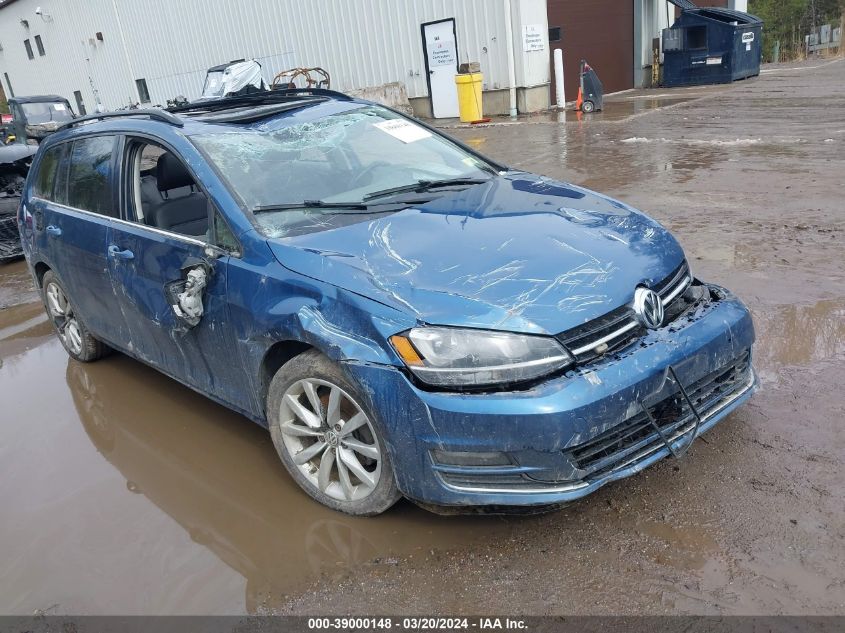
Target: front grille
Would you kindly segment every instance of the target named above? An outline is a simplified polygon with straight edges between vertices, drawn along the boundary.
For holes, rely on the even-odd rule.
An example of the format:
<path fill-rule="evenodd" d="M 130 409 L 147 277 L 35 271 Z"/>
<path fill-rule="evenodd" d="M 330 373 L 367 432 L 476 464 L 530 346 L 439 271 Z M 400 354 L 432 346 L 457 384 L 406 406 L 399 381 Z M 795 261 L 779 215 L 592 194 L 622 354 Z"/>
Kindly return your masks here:
<path fill-rule="evenodd" d="M 579 363 L 585 363 L 611 351 L 622 348 L 643 335 L 646 329 L 638 321 L 632 308 L 626 304 L 596 319 L 558 335 L 558 339 L 562 342 Z M 686 304 L 682 299 L 684 292 L 689 286 L 692 280 L 687 262 L 685 261 L 665 279 L 655 285 L 654 290 L 663 298 L 665 311 L 664 326 L 676 318 L 684 311 Z"/>
<path fill-rule="evenodd" d="M 616 468 L 630 455 L 648 446 L 662 442 L 644 412 L 641 411 L 629 419 L 588 442 L 567 451 L 568 456 L 575 466 L 591 477 L 602 475 Z M 731 363 L 705 376 L 687 387 L 688 394 L 703 418 L 727 398 L 745 388 L 749 383 L 751 372 L 751 350 L 747 350 Z M 694 420 L 694 415 L 679 390 L 648 409 L 664 434 L 668 435 Z"/>

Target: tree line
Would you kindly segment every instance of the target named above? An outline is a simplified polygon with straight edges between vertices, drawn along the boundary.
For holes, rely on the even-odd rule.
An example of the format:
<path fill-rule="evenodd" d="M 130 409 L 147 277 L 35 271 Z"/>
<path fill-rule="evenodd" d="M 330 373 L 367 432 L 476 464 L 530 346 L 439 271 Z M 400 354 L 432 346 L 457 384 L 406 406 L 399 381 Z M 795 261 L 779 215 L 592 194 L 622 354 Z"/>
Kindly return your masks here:
<path fill-rule="evenodd" d="M 804 50 L 804 37 L 822 25 L 831 24 L 835 27 L 841 24 L 845 10 L 845 0 L 749 0 L 748 11 L 764 20 L 763 44 L 763 58 L 767 61 L 774 61 L 775 43 L 779 43 L 780 61 L 800 57 Z"/>

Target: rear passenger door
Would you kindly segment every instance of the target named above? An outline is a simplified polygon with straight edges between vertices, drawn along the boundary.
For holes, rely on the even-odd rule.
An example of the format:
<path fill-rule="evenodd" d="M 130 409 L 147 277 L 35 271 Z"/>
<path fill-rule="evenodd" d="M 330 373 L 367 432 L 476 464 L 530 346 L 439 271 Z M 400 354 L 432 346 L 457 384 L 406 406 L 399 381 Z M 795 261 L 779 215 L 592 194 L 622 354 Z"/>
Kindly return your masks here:
<path fill-rule="evenodd" d="M 170 149 L 157 156 L 152 170 L 140 163 L 149 140 L 128 138 L 123 151 L 121 192 L 123 217 L 117 221 L 109 247 L 117 256 L 110 261 L 113 283 L 131 334 L 133 354 L 187 384 L 238 407 L 245 394 L 245 372 L 233 363 L 236 356 L 228 320 L 226 278 L 228 251 L 210 248 L 209 202 L 200 185 L 185 185 L 185 179 L 194 180 L 183 163 Z M 159 176 L 161 196 L 157 204 L 142 199 L 141 174 L 150 171 Z"/>
<path fill-rule="evenodd" d="M 119 213 L 115 182 L 115 162 L 117 158 L 117 137 L 113 135 L 84 137 L 49 148 L 40 161 L 29 211 L 33 214 L 36 248 L 63 283 L 76 310 L 88 328 L 96 337 L 120 347 L 125 340 L 127 332 L 121 309 L 115 298 L 109 272 L 107 245 L 111 237 L 112 221 Z"/>

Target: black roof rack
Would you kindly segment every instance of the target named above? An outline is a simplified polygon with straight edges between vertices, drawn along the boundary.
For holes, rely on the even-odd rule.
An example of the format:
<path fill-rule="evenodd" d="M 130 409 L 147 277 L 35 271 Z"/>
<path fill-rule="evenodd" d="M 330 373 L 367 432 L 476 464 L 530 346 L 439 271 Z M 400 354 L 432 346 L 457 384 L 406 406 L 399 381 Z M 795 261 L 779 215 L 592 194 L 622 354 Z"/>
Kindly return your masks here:
<path fill-rule="evenodd" d="M 308 98 L 323 99 L 331 98 L 350 102 L 353 98 L 343 93 L 326 89 L 308 88 L 298 88 L 294 89 L 280 88 L 282 89 L 264 90 L 243 95 L 196 101 L 184 105 L 167 108 L 167 112 L 174 113 L 200 113 L 226 110 L 243 107 L 256 106 L 283 103 L 290 101 L 301 101 Z"/>
<path fill-rule="evenodd" d="M 353 97 L 341 92 L 329 89 L 319 88 L 274 88 L 270 91 L 273 93 L 277 93 L 297 95 L 309 95 L 331 97 L 339 100 L 348 101 L 353 100 Z"/>
<path fill-rule="evenodd" d="M 124 110 L 111 112 L 95 113 L 78 117 L 66 123 L 58 128 L 59 130 L 73 127 L 81 123 L 115 118 L 132 117 L 145 117 L 179 127 L 183 127 L 185 122 L 169 112 L 158 109 L 136 109 L 134 110 Z"/>
<path fill-rule="evenodd" d="M 314 105 L 329 100 L 324 97 L 308 99 L 299 99 L 282 102 L 255 104 L 247 106 L 240 105 L 222 110 L 217 110 L 193 113 L 198 120 L 209 123 L 252 123 L 281 113 Z"/>

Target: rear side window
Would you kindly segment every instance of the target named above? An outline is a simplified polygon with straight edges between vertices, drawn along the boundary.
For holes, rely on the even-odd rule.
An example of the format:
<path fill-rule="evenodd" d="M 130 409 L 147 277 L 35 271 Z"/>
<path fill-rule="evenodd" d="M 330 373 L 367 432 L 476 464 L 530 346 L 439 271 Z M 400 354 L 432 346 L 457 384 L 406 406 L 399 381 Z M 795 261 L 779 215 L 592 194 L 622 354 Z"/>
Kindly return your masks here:
<path fill-rule="evenodd" d="M 80 209 L 112 217 L 119 216 L 112 192 L 112 167 L 116 136 L 98 136 L 78 140 L 73 142 L 70 158 L 67 195 L 68 205 Z"/>
<path fill-rule="evenodd" d="M 54 195 L 55 184 L 57 176 L 57 170 L 66 146 L 64 145 L 57 145 L 46 151 L 39 164 L 38 172 L 34 183 L 33 194 L 40 198 L 51 201 L 57 201 Z"/>

